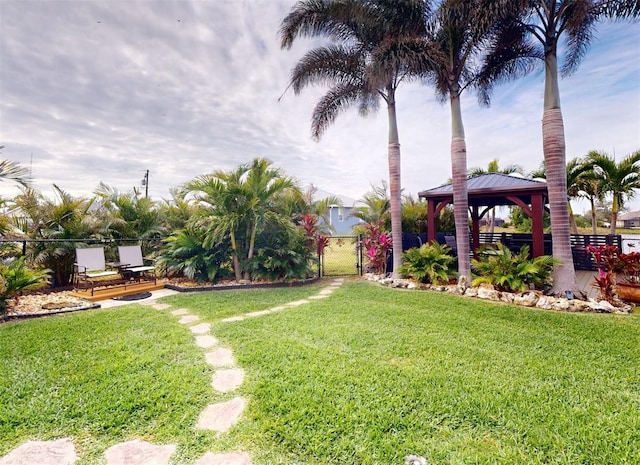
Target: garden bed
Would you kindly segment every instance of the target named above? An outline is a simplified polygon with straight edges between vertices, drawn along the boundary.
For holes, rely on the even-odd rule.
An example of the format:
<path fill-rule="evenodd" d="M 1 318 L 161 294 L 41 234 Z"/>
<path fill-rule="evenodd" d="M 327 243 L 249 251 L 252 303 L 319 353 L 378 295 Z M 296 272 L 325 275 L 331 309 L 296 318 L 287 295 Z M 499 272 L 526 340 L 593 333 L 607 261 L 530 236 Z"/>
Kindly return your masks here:
<path fill-rule="evenodd" d="M 202 285 L 192 281 L 184 280 L 171 281 L 165 284 L 165 288 L 174 290 L 180 292 L 190 292 L 213 291 L 227 290 L 248 289 L 271 288 L 292 287 L 301 286 L 317 282 L 321 278 L 317 277 L 313 277 L 305 280 L 288 282 L 237 282 L 233 280 L 225 281 L 212 285 Z"/>
<path fill-rule="evenodd" d="M 25 319 L 91 309 L 100 308 L 99 304 L 77 297 L 71 295 L 71 291 L 67 290 L 59 292 L 50 292 L 34 293 L 18 297 L 12 306 L 9 307 L 5 315 L 0 316 L 0 322 Z"/>

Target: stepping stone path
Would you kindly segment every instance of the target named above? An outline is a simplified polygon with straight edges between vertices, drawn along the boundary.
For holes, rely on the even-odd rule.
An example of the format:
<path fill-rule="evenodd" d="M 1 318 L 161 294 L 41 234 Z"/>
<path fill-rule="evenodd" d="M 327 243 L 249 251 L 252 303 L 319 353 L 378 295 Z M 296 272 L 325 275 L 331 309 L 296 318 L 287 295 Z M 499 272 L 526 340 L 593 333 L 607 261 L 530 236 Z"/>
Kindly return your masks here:
<path fill-rule="evenodd" d="M 231 348 L 217 347 L 218 341 L 210 332 L 210 323 L 200 323 L 188 327 L 195 337 L 195 342 L 198 347 L 205 349 L 216 348 L 204 354 L 206 362 L 210 365 L 217 368 L 212 378 L 212 388 L 218 393 L 227 393 L 236 389 L 242 384 L 244 377 L 244 370 L 236 366 Z M 72 440 L 66 438 L 49 441 L 28 441 L 0 458 L 0 465 L 72 465 L 78 460 Z M 108 465 L 166 465 L 177 448 L 176 444 L 156 445 L 140 440 L 133 440 L 113 445 L 104 454 Z M 207 406 L 200 415 L 196 428 L 224 433 L 237 422 L 245 408 L 247 401 L 239 396 L 227 401 Z M 230 323 L 267 315 L 306 304 L 313 300 L 326 298 L 335 290 L 341 286 L 344 280 L 339 278 L 313 296 L 307 299 L 292 302 L 265 310 L 251 312 L 243 315 L 226 318 L 221 321 Z M 250 453 L 246 452 L 235 452 L 220 454 L 207 452 L 194 465 L 251 465 Z M 173 316 L 181 317 L 177 323 L 189 325 L 199 320 L 198 315 L 191 315 L 187 309 L 181 308 L 170 312 Z M 152 300 L 144 303 L 157 310 L 168 310 L 172 306 Z"/>

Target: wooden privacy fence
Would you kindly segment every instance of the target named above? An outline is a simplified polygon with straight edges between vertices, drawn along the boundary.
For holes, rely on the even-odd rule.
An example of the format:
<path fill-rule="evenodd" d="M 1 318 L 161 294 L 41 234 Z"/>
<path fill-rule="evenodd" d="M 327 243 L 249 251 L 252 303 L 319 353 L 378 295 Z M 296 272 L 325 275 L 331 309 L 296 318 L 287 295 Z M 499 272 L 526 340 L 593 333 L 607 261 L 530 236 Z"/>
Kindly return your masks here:
<path fill-rule="evenodd" d="M 591 254 L 587 251 L 587 246 L 591 245 L 595 246 L 612 245 L 617 246 L 619 250 L 622 250 L 622 239 L 620 235 L 599 235 L 571 234 L 571 244 L 575 270 L 593 271 L 597 271 L 597 265 Z M 509 248 L 512 252 L 518 253 L 522 245 L 529 245 L 531 251 L 532 243 L 532 234 L 518 233 L 480 233 L 480 244 L 486 244 L 495 243 L 499 241 Z M 552 255 L 552 234 L 544 234 L 544 253 L 547 255 Z"/>

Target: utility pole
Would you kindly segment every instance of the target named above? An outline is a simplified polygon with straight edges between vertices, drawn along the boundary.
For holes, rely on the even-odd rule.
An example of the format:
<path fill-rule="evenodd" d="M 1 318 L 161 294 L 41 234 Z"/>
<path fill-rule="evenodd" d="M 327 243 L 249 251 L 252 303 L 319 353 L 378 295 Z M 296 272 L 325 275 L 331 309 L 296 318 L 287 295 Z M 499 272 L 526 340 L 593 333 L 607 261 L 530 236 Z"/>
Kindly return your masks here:
<path fill-rule="evenodd" d="M 148 196 L 148 192 L 149 176 L 149 172 L 148 168 L 145 172 L 145 174 L 141 182 L 141 183 L 145 188 L 145 198 L 149 197 Z"/>

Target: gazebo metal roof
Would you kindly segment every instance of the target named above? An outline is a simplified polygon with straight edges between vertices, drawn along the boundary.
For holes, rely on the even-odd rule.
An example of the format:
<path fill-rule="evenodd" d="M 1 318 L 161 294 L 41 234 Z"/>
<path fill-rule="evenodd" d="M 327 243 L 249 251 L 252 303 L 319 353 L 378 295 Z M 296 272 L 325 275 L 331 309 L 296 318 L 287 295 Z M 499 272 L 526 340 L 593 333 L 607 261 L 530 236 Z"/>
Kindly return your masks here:
<path fill-rule="evenodd" d="M 532 256 L 538 256 L 543 254 L 543 211 L 548 195 L 546 182 L 521 178 L 499 173 L 489 173 L 467 179 L 468 203 L 471 210 L 472 224 L 472 240 L 474 250 L 479 246 L 479 220 L 491 208 L 501 205 L 519 205 L 526 214 L 532 218 L 533 238 Z M 428 218 L 428 241 L 434 240 L 436 236 L 436 218 L 444 207 L 448 204 L 453 203 L 453 187 L 451 183 L 417 193 L 419 197 L 427 200 Z M 487 207 L 481 212 L 479 207 Z"/>
<path fill-rule="evenodd" d="M 508 205 L 515 203 L 507 197 L 517 196 L 527 203 L 530 203 L 530 196 L 533 194 L 541 194 L 546 196 L 547 192 L 547 186 L 546 182 L 522 178 L 504 174 L 496 173 L 489 173 L 469 178 L 467 181 L 467 187 L 470 206 L 485 206 Z M 453 185 L 449 183 L 437 187 L 417 193 L 420 198 L 431 199 L 438 201 L 453 198 Z"/>

